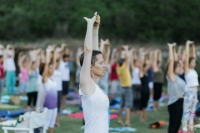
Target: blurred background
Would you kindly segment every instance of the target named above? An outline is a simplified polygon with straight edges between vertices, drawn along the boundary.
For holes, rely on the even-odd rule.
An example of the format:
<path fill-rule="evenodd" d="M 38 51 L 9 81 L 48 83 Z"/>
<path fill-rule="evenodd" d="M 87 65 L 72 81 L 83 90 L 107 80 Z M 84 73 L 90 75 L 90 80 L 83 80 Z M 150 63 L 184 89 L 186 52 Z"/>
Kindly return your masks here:
<path fill-rule="evenodd" d="M 18 52 L 26 47 L 24 46 L 41 47 L 45 48 L 47 45 L 54 44 L 58 45 L 65 43 L 75 52 L 79 46 L 83 46 L 87 25 L 83 17 L 91 18 L 94 14 L 97 11 L 101 18 L 99 37 L 104 39 L 109 38 L 111 42 L 111 47 L 112 47 L 124 44 L 128 44 L 132 47 L 136 47 L 147 46 L 147 48 L 153 48 L 158 47 L 162 49 L 164 59 L 162 68 L 164 70 L 168 52 L 167 45 L 168 42 L 172 43 L 175 42 L 179 45 L 184 45 L 187 40 L 195 41 L 196 47 L 198 51 L 198 44 L 200 41 L 200 0 L 117 0 L 48 0 L 0 0 L 0 43 L 4 45 L 9 44 L 13 44 Z M 163 106 L 159 112 L 148 112 L 148 121 L 142 123 L 138 121 L 138 116 L 133 114 L 131 117 L 132 127 L 136 128 L 136 133 L 151 133 L 166 132 L 168 127 L 167 125 L 160 129 L 153 130 L 148 128 L 150 123 L 161 120 L 165 120 L 167 122 L 169 117 L 167 112 L 166 99 L 163 99 Z M 82 119 L 68 118 L 65 112 L 61 118 L 61 127 L 55 127 L 55 133 L 82 133 Z M 73 103 L 73 105 L 68 106 L 70 110 L 80 111 L 79 105 Z M 111 127 L 119 127 L 116 119 L 111 122 Z M 16 109 L 12 107 L 21 108 L 25 106 L 25 102 L 22 101 L 20 106 L 12 106 L 11 110 Z M 75 70 L 74 70 L 70 86 L 72 89 L 74 84 Z M 167 92 L 165 80 L 165 86 L 163 90 L 166 95 Z M 0 111 L 8 107 L 3 108 L 0 104 Z M 196 70 L 200 75 L 200 68 Z M 200 63 L 197 60 L 197 69 Z M 74 62 L 74 69 L 76 70 L 75 60 Z M 197 50 L 197 55 L 200 55 L 200 54 Z M 4 132 L 0 130 L 0 133 Z"/>
<path fill-rule="evenodd" d="M 32 0 L 0 0 L 0 40 L 15 41 L 33 41 L 46 38 L 69 38 L 82 39 L 85 37 L 86 23 L 83 17 L 92 17 L 94 12 L 96 11 L 101 15 L 100 37 L 104 38 L 104 37 L 119 41 L 128 42 L 141 42 L 145 43 L 149 42 L 160 43 L 172 42 L 183 43 L 188 39 L 193 40 L 196 42 L 200 41 L 200 25 L 199 27 L 200 19 L 199 13 L 200 11 L 200 1 L 198 0 L 157 0 L 125 0 L 121 1 L 105 0 L 75 0 L 71 1 L 67 0 L 42 0 L 38 1 Z"/>

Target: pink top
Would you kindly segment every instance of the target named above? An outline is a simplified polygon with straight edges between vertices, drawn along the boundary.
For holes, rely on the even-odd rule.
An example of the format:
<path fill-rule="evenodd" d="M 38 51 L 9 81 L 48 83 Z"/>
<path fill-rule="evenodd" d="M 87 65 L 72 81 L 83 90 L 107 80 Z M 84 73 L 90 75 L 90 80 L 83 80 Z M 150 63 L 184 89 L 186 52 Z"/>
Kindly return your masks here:
<path fill-rule="evenodd" d="M 22 68 L 21 72 L 20 75 L 21 73 L 20 80 L 21 81 L 28 81 L 28 72 L 27 68 Z"/>

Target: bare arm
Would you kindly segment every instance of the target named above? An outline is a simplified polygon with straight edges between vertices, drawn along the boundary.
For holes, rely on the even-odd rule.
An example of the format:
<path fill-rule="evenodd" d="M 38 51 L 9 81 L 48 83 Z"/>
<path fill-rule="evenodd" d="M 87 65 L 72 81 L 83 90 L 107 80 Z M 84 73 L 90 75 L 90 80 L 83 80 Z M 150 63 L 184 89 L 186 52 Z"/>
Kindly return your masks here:
<path fill-rule="evenodd" d="M 128 46 L 127 45 L 123 45 L 122 47 L 125 51 L 125 62 L 128 67 L 129 64 L 129 53 Z"/>
<path fill-rule="evenodd" d="M 107 38 L 106 42 L 105 47 L 104 59 L 106 66 L 107 66 L 109 62 L 110 50 L 110 42 Z"/>
<path fill-rule="evenodd" d="M 140 71 L 139 76 L 142 77 L 144 76 L 143 68 L 145 57 L 145 52 L 140 52 Z"/>
<path fill-rule="evenodd" d="M 103 55 L 105 47 L 106 40 L 105 42 L 102 38 L 100 41 L 100 50 L 102 53 Z"/>
<path fill-rule="evenodd" d="M 185 62 L 184 66 L 185 74 L 187 74 L 189 70 L 189 55 L 190 51 L 189 53 L 190 49 L 190 44 L 194 43 L 191 41 L 187 41 L 186 43 L 185 56 Z"/>
<path fill-rule="evenodd" d="M 192 57 L 196 59 L 196 55 L 195 44 L 194 43 L 190 44 L 192 45 L 192 52 L 191 50 L 192 54 L 191 52 Z"/>
<path fill-rule="evenodd" d="M 158 70 L 157 63 L 158 59 L 157 61 L 158 57 L 158 51 L 156 49 L 153 53 L 153 59 L 152 57 L 153 64 L 153 68 L 154 72 L 157 72 Z"/>
<path fill-rule="evenodd" d="M 135 48 L 133 48 L 132 47 L 130 56 L 131 58 L 131 62 L 130 63 L 131 67 L 131 71 L 134 71 L 135 67 L 134 61 L 137 59 L 137 56 Z"/>
<path fill-rule="evenodd" d="M 20 69 L 20 71 L 21 71 L 23 67 L 22 63 L 25 58 L 22 52 L 20 52 L 18 56 L 18 65 Z"/>
<path fill-rule="evenodd" d="M 112 64 L 117 60 L 116 57 L 117 47 L 116 49 L 115 47 L 112 51 L 111 58 L 110 62 L 111 60 L 111 64 Z"/>
<path fill-rule="evenodd" d="M 178 57 L 176 51 L 176 47 L 173 47 L 172 51 L 173 49 L 174 61 L 178 61 Z M 175 42 L 174 45 L 176 45 Z"/>
<path fill-rule="evenodd" d="M 176 79 L 174 72 L 174 60 L 175 62 L 173 52 L 173 46 L 174 48 L 175 44 L 168 44 L 169 48 L 169 60 L 168 64 L 169 62 L 168 66 L 167 75 L 171 81 L 175 81 Z"/>
<path fill-rule="evenodd" d="M 93 30 L 93 35 L 92 33 L 93 37 L 93 50 L 98 50 L 99 52 L 99 47 L 98 43 L 99 39 L 98 36 L 100 21 L 100 17 L 96 17 L 98 18 L 97 22 L 98 20 L 98 23 L 94 23 Z"/>
<path fill-rule="evenodd" d="M 82 48 L 80 46 L 77 51 L 76 58 L 76 62 L 77 66 L 80 66 L 80 62 L 79 59 L 82 52 Z"/>
<path fill-rule="evenodd" d="M 86 95 L 90 95 L 94 93 L 94 84 L 90 84 L 93 83 L 91 79 L 91 62 L 93 46 L 92 43 L 93 45 L 93 33 L 92 35 L 93 30 L 93 26 L 96 20 L 96 15 L 91 19 L 85 18 L 87 22 L 87 28 L 85 40 L 84 45 L 84 58 L 82 68 L 80 74 L 80 87 L 82 92 Z"/>
<path fill-rule="evenodd" d="M 51 54 L 49 49 L 47 49 L 46 52 L 46 58 L 44 70 L 42 76 L 42 82 L 45 83 L 47 82 L 48 78 L 48 72 L 50 60 L 50 54 Z"/>

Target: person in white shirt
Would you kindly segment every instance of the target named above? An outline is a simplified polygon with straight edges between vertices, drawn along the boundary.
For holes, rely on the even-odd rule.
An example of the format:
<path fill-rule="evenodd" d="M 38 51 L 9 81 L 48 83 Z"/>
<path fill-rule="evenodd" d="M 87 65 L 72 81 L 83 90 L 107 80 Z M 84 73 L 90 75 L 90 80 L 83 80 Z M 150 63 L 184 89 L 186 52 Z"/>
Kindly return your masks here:
<path fill-rule="evenodd" d="M 61 60 L 59 68 L 60 73 L 61 71 L 62 85 L 62 101 L 61 108 L 64 109 L 66 108 L 66 102 L 65 104 L 66 98 L 67 93 L 68 95 L 69 88 L 70 74 L 69 59 L 70 59 L 68 54 L 64 54 L 63 56 L 63 60 Z"/>
<path fill-rule="evenodd" d="M 56 67 L 55 65 L 56 69 L 54 71 L 52 78 L 56 81 L 57 85 L 57 94 L 58 92 L 57 99 L 57 107 L 58 111 L 57 114 L 56 121 L 55 125 L 58 126 L 60 126 L 60 121 L 59 116 L 61 115 L 59 115 L 61 103 L 62 95 L 62 74 L 59 69 L 58 69 L 60 65 L 60 61 L 61 53 L 62 49 L 60 48 L 56 48 L 56 54 L 57 52 L 56 58 L 57 56 L 56 61 Z"/>
<path fill-rule="evenodd" d="M 96 12 L 95 15 L 92 19 L 85 18 L 87 22 L 87 29 L 84 46 L 84 52 L 81 56 L 80 61 L 81 66 L 82 66 L 80 74 L 80 85 L 79 94 L 81 98 L 84 116 L 85 124 L 85 133 L 109 133 L 108 118 L 109 101 L 108 97 L 104 91 L 98 86 L 98 82 L 99 78 L 103 76 L 105 74 L 106 68 L 103 57 L 101 51 L 99 51 L 98 42 L 98 31 L 100 22 L 100 18 L 98 14 L 98 17 Z"/>
<path fill-rule="evenodd" d="M 5 53 L 4 59 L 5 57 L 4 61 L 5 59 L 4 65 L 4 69 L 6 73 L 6 90 L 8 91 L 6 91 L 8 95 L 10 94 L 12 94 L 10 95 L 15 94 L 14 90 L 16 82 L 16 68 L 14 60 L 15 53 L 14 48 L 12 45 L 7 45 L 6 49 L 4 55 Z"/>

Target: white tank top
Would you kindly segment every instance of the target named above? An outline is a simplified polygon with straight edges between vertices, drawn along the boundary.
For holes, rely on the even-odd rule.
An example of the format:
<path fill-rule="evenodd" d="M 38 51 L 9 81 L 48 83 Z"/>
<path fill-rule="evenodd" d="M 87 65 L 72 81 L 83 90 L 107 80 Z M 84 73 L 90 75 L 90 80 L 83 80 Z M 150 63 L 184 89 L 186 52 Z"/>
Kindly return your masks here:
<path fill-rule="evenodd" d="M 84 117 L 85 123 L 85 128 L 84 133 L 107 133 L 109 132 L 108 121 L 108 114 L 109 104 L 109 100 L 107 96 L 103 90 L 99 88 L 99 86 L 95 84 L 95 92 L 91 96 L 87 96 L 82 93 L 81 89 L 79 89 L 79 94 L 81 98 L 83 110 Z"/>
<path fill-rule="evenodd" d="M 185 76 L 186 86 L 188 87 L 192 87 L 199 86 L 198 78 L 198 74 L 197 73 L 194 69 L 190 69 L 189 71 Z"/>
<path fill-rule="evenodd" d="M 139 76 L 139 72 L 140 72 L 139 68 L 136 67 L 134 70 L 133 72 L 132 70 L 132 85 L 140 85 L 141 83 L 140 77 Z"/>

